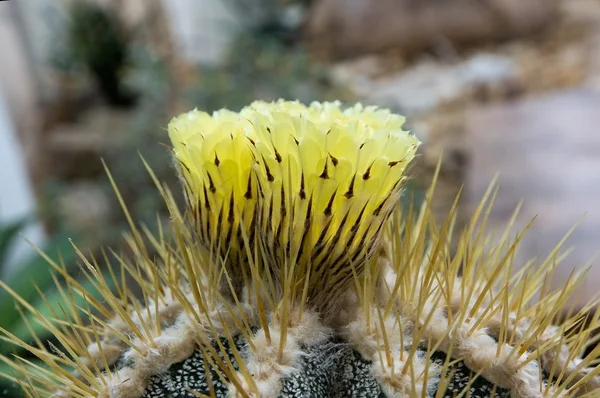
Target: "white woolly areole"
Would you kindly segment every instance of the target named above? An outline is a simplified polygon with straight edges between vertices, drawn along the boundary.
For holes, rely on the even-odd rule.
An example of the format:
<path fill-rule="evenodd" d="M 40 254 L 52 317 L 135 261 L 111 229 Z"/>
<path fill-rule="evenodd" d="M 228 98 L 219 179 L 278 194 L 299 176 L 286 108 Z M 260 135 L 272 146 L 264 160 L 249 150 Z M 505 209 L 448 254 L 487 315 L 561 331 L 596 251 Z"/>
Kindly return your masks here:
<path fill-rule="evenodd" d="M 272 323 L 269 327 L 270 339 L 268 339 L 264 329 L 259 330 L 251 340 L 245 360 L 245 367 L 252 377 L 252 382 L 256 385 L 259 395 L 254 394 L 249 382 L 239 371 L 237 376 L 242 392 L 231 382 L 229 386 L 228 397 L 235 398 L 245 396 L 271 398 L 277 398 L 281 395 L 282 380 L 294 373 L 302 370 L 299 359 L 307 354 L 301 349 L 300 345 L 311 345 L 316 344 L 331 336 L 332 332 L 320 322 L 317 314 L 308 310 L 301 314 L 295 310 L 291 310 L 283 351 L 280 347 L 282 331 L 276 317 L 271 314 Z"/>

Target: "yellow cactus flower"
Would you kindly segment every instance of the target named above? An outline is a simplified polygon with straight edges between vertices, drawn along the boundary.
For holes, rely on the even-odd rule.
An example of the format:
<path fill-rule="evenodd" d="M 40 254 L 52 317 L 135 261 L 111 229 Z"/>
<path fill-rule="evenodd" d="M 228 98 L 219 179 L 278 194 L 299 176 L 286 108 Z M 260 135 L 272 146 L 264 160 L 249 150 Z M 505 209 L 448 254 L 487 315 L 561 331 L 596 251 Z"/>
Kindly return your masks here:
<path fill-rule="evenodd" d="M 257 101 L 237 112 L 222 110 L 210 114 L 195 110 L 176 117 L 169 123 L 168 130 L 186 187 L 187 197 L 196 214 L 202 242 L 207 248 L 218 246 L 223 254 L 228 256 L 227 262 L 234 277 L 240 277 L 244 271 L 242 264 L 248 261 L 243 242 L 259 239 L 273 269 L 287 261 L 296 263 L 296 273 L 303 275 L 309 272 L 314 275 L 308 285 L 349 281 L 353 266 L 360 268 L 380 237 L 383 224 L 398 201 L 407 165 L 411 162 L 420 143 L 416 137 L 402 129 L 405 118 L 383 109 L 358 105 L 344 110 L 340 103 L 316 103 L 306 106 L 298 102 L 280 100 L 272 103 Z"/>

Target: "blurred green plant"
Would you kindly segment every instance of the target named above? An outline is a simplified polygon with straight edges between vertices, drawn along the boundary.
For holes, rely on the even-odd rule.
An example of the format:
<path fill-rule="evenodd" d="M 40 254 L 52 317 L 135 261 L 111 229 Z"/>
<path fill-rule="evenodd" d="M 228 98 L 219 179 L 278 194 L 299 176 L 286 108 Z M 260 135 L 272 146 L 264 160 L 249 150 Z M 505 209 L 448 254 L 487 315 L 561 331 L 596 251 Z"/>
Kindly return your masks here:
<path fill-rule="evenodd" d="M 8 256 L 15 240 L 18 234 L 29 222 L 29 218 L 25 217 L 9 223 L 7 223 L 4 225 L 0 225 L 0 274 L 6 271 L 2 265 L 7 264 L 8 260 Z"/>
<path fill-rule="evenodd" d="M 134 103 L 136 95 L 127 88 L 123 83 L 125 72 L 129 66 L 128 51 L 128 40 L 116 16 L 107 8 L 87 0 L 73 1 L 68 11 L 68 20 L 67 29 L 63 38 L 63 43 L 57 44 L 50 60 L 52 65 L 57 69 L 67 73 L 77 73 L 82 70 L 86 70 L 92 78 L 101 93 L 111 106 L 129 106 Z"/>
<path fill-rule="evenodd" d="M 9 255 L 18 239 L 22 239 L 20 234 L 33 220 L 30 216 L 10 223 L 0 225 L 0 274 L 5 275 L 1 283 L 20 296 L 25 302 L 16 302 L 7 289 L 0 289 L 0 328 L 27 342 L 35 343 L 34 335 L 44 344 L 52 344 L 59 346 L 58 342 L 38 323 L 34 321 L 34 316 L 27 306 L 42 314 L 47 320 L 56 322 L 69 319 L 63 310 L 73 305 L 82 308 L 86 307 L 84 296 L 66 296 L 64 291 L 57 288 L 56 282 L 62 279 L 52 269 L 50 262 L 54 263 L 73 274 L 76 268 L 76 255 L 71 243 L 65 234 L 55 236 L 42 248 L 32 248 L 31 254 L 23 261 L 13 266 L 13 272 L 6 273 Z M 37 366 L 44 366 L 42 362 L 31 357 L 21 348 L 0 339 L 0 356 L 18 355 L 31 360 Z M 15 397 L 21 396 L 19 385 L 0 378 L 0 396 Z M 81 280 L 81 285 L 90 292 L 92 297 L 100 297 L 91 280 Z M 10 373 L 9 368 L 4 362 L 0 360 L 0 373 L 5 372 Z M 107 280 L 115 282 L 110 276 Z M 67 300 L 71 301 L 69 305 L 65 304 Z"/>
<path fill-rule="evenodd" d="M 260 39 L 276 40 L 284 44 L 291 45 L 295 44 L 300 37 L 300 31 L 310 0 L 225 0 L 224 3 L 238 18 L 242 26 L 244 33 Z"/>

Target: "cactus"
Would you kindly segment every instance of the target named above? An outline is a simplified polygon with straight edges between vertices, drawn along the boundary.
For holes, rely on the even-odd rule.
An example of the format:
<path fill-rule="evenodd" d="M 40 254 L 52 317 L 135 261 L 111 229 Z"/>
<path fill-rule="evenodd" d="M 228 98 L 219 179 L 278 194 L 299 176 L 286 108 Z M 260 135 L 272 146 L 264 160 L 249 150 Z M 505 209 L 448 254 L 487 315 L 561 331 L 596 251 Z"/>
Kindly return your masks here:
<path fill-rule="evenodd" d="M 600 371 L 596 365 L 600 347 L 588 348 L 600 317 L 595 302 L 568 315 L 560 325 L 551 324 L 586 274 L 574 275 L 562 288 L 552 291 L 546 286 L 557 264 L 555 251 L 537 268 L 533 262 L 512 273 L 512 257 L 523 234 L 511 239 L 509 228 L 496 245 L 483 231 L 492 195 L 491 187 L 465 231 L 461 231 L 455 253 L 450 253 L 454 208 L 443 226 L 437 226 L 428 206 L 432 189 L 417 213 L 398 204 L 419 140 L 402 128 L 405 119 L 384 109 L 358 106 L 343 109 L 339 103 L 314 103 L 309 106 L 283 100 L 272 103 L 256 102 L 237 112 L 223 110 L 210 114 L 195 110 L 174 118 L 168 127 L 178 171 L 187 198 L 183 210 L 176 205 L 169 190 L 156 181 L 171 214 L 170 231 L 141 229 L 130 219 L 131 233 L 126 239 L 134 258 L 117 257 L 121 268 L 114 274 L 128 274 L 142 293 L 135 297 L 132 287 L 120 283 L 114 292 L 96 263 L 79 252 L 87 276 L 103 294 L 103 300 L 89 299 L 86 307 L 65 306 L 71 322 L 53 322 L 14 293 L 14 298 L 59 340 L 60 346 L 47 347 L 40 341 L 24 342 L 3 329 L 4 338 L 32 352 L 47 365 L 33 367 L 18 358 L 1 358 L 15 370 L 5 376 L 19 383 L 28 396 L 37 397 L 327 397 L 497 396 L 501 397 L 600 396 Z M 66 296 L 86 295 L 85 288 L 56 263 L 50 263 L 67 282 L 60 287 Z"/>

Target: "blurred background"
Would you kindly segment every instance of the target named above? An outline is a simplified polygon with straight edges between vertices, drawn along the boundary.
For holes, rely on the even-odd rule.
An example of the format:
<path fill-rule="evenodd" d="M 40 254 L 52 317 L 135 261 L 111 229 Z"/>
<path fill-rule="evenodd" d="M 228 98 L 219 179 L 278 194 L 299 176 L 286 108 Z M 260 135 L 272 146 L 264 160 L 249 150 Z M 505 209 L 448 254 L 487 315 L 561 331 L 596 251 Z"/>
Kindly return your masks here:
<path fill-rule="evenodd" d="M 105 159 L 135 219 L 153 229 L 165 221 L 166 209 L 137 153 L 141 153 L 159 177 L 179 192 L 168 152 L 166 126 L 171 116 L 195 107 L 209 111 L 225 107 L 237 109 L 255 99 L 338 100 L 386 106 L 409 117 L 409 128 L 424 142 L 409 189 L 418 196 L 427 187 L 443 152 L 434 210 L 441 223 L 462 186 L 457 226 L 464 225 L 497 172 L 500 189 L 489 220 L 492 227 L 505 226 L 521 199 L 524 205 L 515 226 L 522 229 L 533 217 L 537 218 L 514 261 L 517 268 L 529 259 L 545 255 L 582 216 L 586 216 L 565 245 L 574 251 L 561 265 L 554 284 L 564 283 L 572 271 L 584 267 L 600 246 L 600 2 L 593 0 L 24 0 L 0 2 L 0 277 L 35 306 L 43 306 L 30 282 L 34 281 L 54 304 L 63 299 L 52 286 L 49 267 L 21 237 L 25 237 L 78 275 L 69 237 L 85 252 L 102 258 L 102 246 L 119 250 L 126 222 L 100 160 Z M 0 326 L 26 338 L 32 332 L 7 294 L 0 292 Z M 599 291 L 600 267 L 593 267 L 574 304 L 584 303 Z M 13 351 L 0 342 L 0 354 Z"/>

